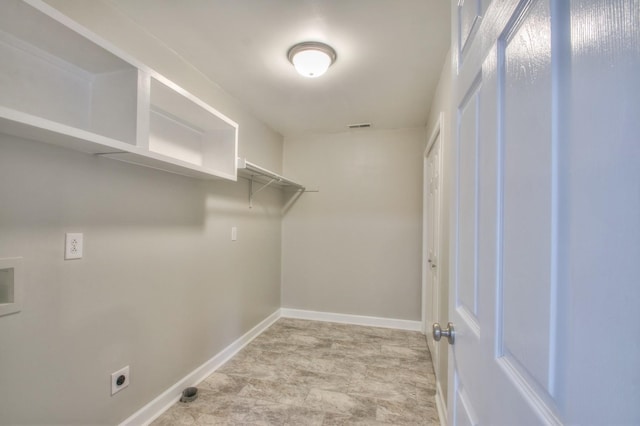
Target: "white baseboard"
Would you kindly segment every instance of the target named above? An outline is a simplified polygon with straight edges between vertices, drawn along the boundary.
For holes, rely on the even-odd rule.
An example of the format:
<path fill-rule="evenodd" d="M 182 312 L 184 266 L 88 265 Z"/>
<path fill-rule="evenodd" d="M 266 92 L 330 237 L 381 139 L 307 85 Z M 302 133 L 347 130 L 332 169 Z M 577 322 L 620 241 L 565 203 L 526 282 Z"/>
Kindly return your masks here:
<path fill-rule="evenodd" d="M 209 360 L 197 368 L 128 418 L 121 423 L 120 426 L 144 426 L 148 425 L 179 400 L 183 389 L 190 386 L 195 386 L 210 375 L 228 360 L 280 318 L 280 310 L 277 310 L 249 331 L 228 346 Z"/>
<path fill-rule="evenodd" d="M 378 327 L 417 331 L 422 331 L 422 325 L 421 321 L 416 321 L 366 316 L 332 313 L 283 308 L 280 310 L 281 317 L 331 322 Z"/>
<path fill-rule="evenodd" d="M 437 409 L 441 426 L 447 426 L 448 424 L 447 413 L 447 409 L 442 390 L 439 380 L 436 385 L 437 385 L 435 399 Z"/>

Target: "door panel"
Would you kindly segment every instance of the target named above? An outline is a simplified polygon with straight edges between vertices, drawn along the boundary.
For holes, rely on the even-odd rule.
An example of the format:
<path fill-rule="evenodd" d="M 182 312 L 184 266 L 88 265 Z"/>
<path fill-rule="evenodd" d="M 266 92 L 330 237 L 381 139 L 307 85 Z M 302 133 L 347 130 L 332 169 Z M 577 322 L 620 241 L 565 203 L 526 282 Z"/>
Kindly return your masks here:
<path fill-rule="evenodd" d="M 469 404 L 468 400 L 461 386 L 457 387 L 456 399 L 455 403 L 456 409 L 455 416 L 456 422 L 455 424 L 459 426 L 474 426 L 478 424 L 472 408 Z"/>
<path fill-rule="evenodd" d="M 453 5 L 452 47 L 466 45 L 463 64 L 455 54 L 453 89 L 458 115 L 452 147 L 455 182 L 452 197 L 450 319 L 456 327 L 456 340 L 449 353 L 449 415 L 451 424 L 531 425 L 548 424 L 640 424 L 640 369 L 637 361 L 640 357 L 640 289 L 638 285 L 640 249 L 640 82 L 640 5 L 636 0 L 495 0 L 481 12 L 482 21 L 467 42 L 459 24 L 469 20 L 464 1 Z"/>
<path fill-rule="evenodd" d="M 481 89 L 481 73 L 474 80 L 458 104 L 456 130 L 457 162 L 456 167 L 458 171 L 457 180 L 458 204 L 457 231 L 454 235 L 459 243 L 453 245 L 457 248 L 452 258 L 457 266 L 451 280 L 456 283 L 449 296 L 455 301 L 450 313 L 455 320 L 456 335 L 465 337 L 457 339 L 454 349 L 455 353 L 455 362 L 464 365 L 476 362 L 474 358 L 479 351 L 479 346 L 481 330 L 478 315 L 477 243 L 478 221 L 478 207 L 477 203 L 478 187 L 478 164 L 477 157 L 479 141 L 479 112 Z M 450 392 L 449 401 L 454 401 L 450 408 L 449 416 L 454 424 L 475 424 L 476 405 L 483 407 L 482 401 L 472 401 L 465 395 L 479 392 L 478 388 L 485 380 L 480 369 L 456 368 L 455 386 L 449 385 Z"/>
<path fill-rule="evenodd" d="M 479 91 L 481 84 L 480 78 L 477 77 L 458 109 L 458 131 L 459 139 L 458 164 L 459 206 L 461 211 L 458 222 L 459 230 L 459 241 L 458 256 L 460 267 L 458 271 L 458 278 L 456 309 L 464 311 L 473 328 L 478 332 L 478 308 L 477 253 L 477 198 L 478 166 L 477 162 L 478 142 L 478 117 Z"/>
<path fill-rule="evenodd" d="M 470 45 L 478 28 L 482 11 L 482 0 L 460 0 L 458 8 L 459 9 L 458 18 L 458 27 L 460 44 L 458 50 L 460 54 L 465 51 L 468 45 Z"/>
<path fill-rule="evenodd" d="M 457 132 L 457 218 L 455 230 L 456 264 L 454 285 L 456 298 L 451 316 L 458 332 L 450 363 L 455 367 L 453 383 L 459 384 L 454 390 L 453 424 L 560 424 L 552 391 L 555 356 L 555 335 L 551 329 L 555 294 L 555 279 L 552 274 L 556 253 L 553 247 L 555 163 L 552 134 L 553 116 L 551 107 L 554 83 L 552 70 L 550 0 L 514 1 L 493 2 L 499 11 L 488 10 L 486 16 L 497 21 L 484 20 L 477 33 L 481 39 L 474 45 L 490 47 L 483 56 L 472 50 L 459 70 L 456 90 L 459 108 Z"/>
<path fill-rule="evenodd" d="M 502 240 L 498 260 L 502 260 L 501 276 L 498 280 L 502 315 L 498 322 L 497 336 L 500 355 L 509 357 L 512 364 L 522 371 L 523 376 L 529 377 L 549 391 L 553 359 L 551 318 L 555 287 L 551 267 L 554 263 L 552 245 L 552 217 L 554 210 L 554 184 L 552 125 L 551 105 L 552 94 L 551 54 L 549 0 L 538 0 L 531 3 L 511 19 L 517 24 L 504 30 L 508 37 L 499 41 L 498 55 L 501 59 L 498 72 L 498 90 L 505 94 L 499 104 L 499 122 L 503 122 L 502 153 L 502 201 Z"/>
<path fill-rule="evenodd" d="M 575 424 L 640 424 L 640 308 L 640 120 L 640 4 L 633 0 L 574 0 L 564 3 L 571 20 L 562 56 L 571 65 L 563 70 L 566 74 L 565 94 L 560 100 L 559 108 L 568 124 L 564 131 L 568 142 L 561 145 L 560 166 L 567 170 L 559 188 L 562 207 L 560 212 L 561 252 L 558 319 L 561 324 L 557 341 L 562 350 L 557 376 L 564 378 L 555 387 L 562 409 Z M 593 386 L 604 391 L 595 399 Z"/>

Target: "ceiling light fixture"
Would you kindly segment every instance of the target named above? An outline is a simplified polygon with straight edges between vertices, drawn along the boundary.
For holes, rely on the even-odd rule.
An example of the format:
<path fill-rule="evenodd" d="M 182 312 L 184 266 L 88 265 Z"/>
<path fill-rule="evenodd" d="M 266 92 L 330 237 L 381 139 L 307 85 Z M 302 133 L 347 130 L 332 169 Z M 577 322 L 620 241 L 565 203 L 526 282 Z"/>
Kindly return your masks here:
<path fill-rule="evenodd" d="M 335 62 L 337 55 L 334 49 L 329 45 L 319 42 L 303 42 L 295 45 L 290 48 L 287 55 L 288 59 L 294 66 L 298 73 L 305 77 L 311 78 L 315 78 L 324 74 L 331 65 Z"/>

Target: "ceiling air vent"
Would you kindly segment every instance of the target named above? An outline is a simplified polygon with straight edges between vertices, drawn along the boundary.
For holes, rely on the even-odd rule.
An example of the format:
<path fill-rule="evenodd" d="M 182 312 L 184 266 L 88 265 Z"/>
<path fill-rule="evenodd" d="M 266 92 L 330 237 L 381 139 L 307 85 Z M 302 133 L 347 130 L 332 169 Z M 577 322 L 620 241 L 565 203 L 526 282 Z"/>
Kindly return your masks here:
<path fill-rule="evenodd" d="M 371 128 L 371 123 L 360 123 L 358 124 L 352 124 L 348 125 L 348 128 L 353 129 Z"/>

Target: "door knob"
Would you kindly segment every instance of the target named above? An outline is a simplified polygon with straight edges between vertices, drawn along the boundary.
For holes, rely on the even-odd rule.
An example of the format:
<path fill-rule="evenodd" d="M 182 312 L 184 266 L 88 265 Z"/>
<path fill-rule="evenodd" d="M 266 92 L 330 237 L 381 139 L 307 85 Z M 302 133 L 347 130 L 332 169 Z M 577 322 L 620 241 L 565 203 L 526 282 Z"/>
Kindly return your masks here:
<path fill-rule="evenodd" d="M 442 329 L 439 323 L 434 323 L 432 327 L 433 337 L 435 341 L 439 341 L 443 337 L 447 337 L 449 344 L 454 344 L 455 338 L 455 331 L 453 323 L 449 322 L 446 329 Z"/>

